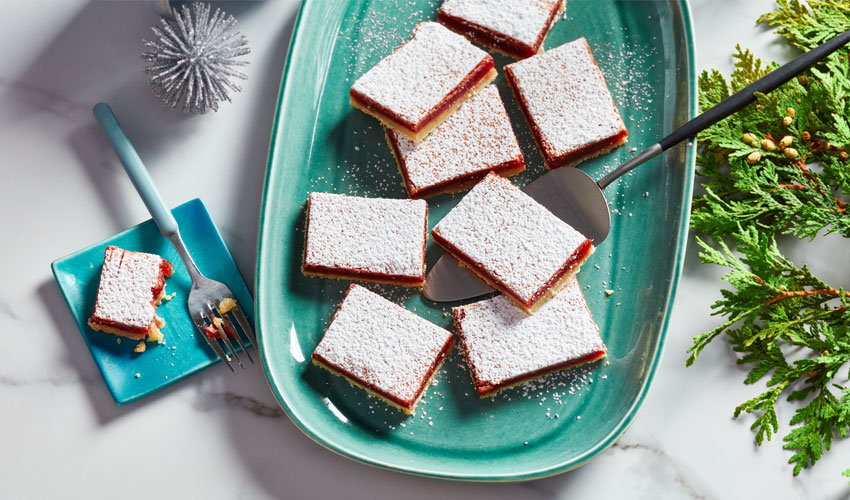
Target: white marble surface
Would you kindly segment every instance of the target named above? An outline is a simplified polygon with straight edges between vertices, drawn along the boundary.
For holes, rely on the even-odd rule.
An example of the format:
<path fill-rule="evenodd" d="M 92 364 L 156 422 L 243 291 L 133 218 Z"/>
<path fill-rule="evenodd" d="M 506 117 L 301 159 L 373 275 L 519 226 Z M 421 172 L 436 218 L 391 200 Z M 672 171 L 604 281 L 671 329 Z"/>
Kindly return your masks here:
<path fill-rule="evenodd" d="M 253 281 L 258 207 L 274 103 L 297 6 L 296 0 L 230 3 L 252 45 L 250 77 L 236 103 L 211 116 L 189 119 L 161 106 L 146 88 L 140 71 L 140 41 L 156 18 L 143 1 L 79 1 L 5 2 L 0 25 L 0 155 L 0 210 L 4 215 L 0 254 L 0 317 L 5 325 L 0 338 L 0 436 L 0 498 L 456 498 L 848 498 L 850 487 L 839 473 L 849 466 L 850 443 L 839 441 L 818 466 L 793 479 L 779 440 L 758 449 L 753 443 L 749 418 L 731 419 L 732 408 L 756 391 L 742 384 L 743 373 L 722 343 L 710 347 L 693 368 L 685 369 L 684 358 L 692 336 L 716 324 L 707 307 L 718 294 L 720 272 L 698 264 L 691 244 L 671 323 L 665 353 L 653 387 L 637 420 L 613 448 L 580 469 L 551 478 L 520 484 L 467 484 L 410 477 L 357 464 L 319 447 L 299 432 L 277 406 L 258 368 L 236 377 L 220 365 L 135 404 L 120 408 L 112 402 L 68 313 L 48 268 L 51 261 L 149 217 L 95 126 L 89 109 L 98 99 L 111 102 L 160 185 L 163 196 L 174 205 L 202 194 L 246 278 Z M 772 0 L 693 0 L 699 67 L 730 68 L 729 54 L 737 41 L 771 57 L 784 58 L 790 54 L 753 21 L 772 6 Z M 822 256 L 847 255 L 847 242 L 838 238 L 801 257 L 824 269 Z M 837 279 L 848 285 L 847 259 L 843 257 Z M 197 180 L 199 170 L 215 174 Z"/>

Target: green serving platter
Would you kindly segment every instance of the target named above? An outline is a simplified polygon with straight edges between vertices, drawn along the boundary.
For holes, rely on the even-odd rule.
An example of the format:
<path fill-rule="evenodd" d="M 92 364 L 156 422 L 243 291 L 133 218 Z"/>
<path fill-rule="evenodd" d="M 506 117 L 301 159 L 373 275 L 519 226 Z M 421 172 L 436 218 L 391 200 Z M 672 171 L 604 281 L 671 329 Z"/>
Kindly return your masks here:
<path fill-rule="evenodd" d="M 357 78 L 408 38 L 416 23 L 435 19 L 439 2 L 432 0 L 304 0 L 298 15 L 283 76 L 271 142 L 260 223 L 256 293 L 256 309 L 260 354 L 269 384 L 284 410 L 305 434 L 330 450 L 364 463 L 408 473 L 461 480 L 494 481 L 526 480 L 559 473 L 582 465 L 614 443 L 634 419 L 645 397 L 658 364 L 683 258 L 690 204 L 695 145 L 682 144 L 624 177 L 605 190 L 612 209 L 612 230 L 577 276 L 609 352 L 605 361 L 559 373 L 479 400 L 461 354 L 453 352 L 412 416 L 407 417 L 357 388 L 309 363 L 312 354 L 349 283 L 343 281 L 304 277 L 301 272 L 306 200 L 311 190 L 375 197 L 407 198 L 400 174 L 377 121 L 349 106 L 348 89 Z M 545 48 L 586 37 L 630 132 L 628 143 L 610 154 L 580 164 L 595 179 L 694 116 L 696 107 L 693 38 L 687 1 L 568 0 L 567 9 L 546 40 Z M 509 59 L 495 55 L 500 77 L 496 80 L 529 168 L 513 181 L 523 186 L 547 171 L 501 74 Z M 431 303 L 412 289 L 370 284 L 371 288 L 435 323 L 451 330 L 450 304 Z M 429 223 L 432 227 L 463 197 L 462 193 L 429 199 Z M 426 264 L 433 265 L 442 251 L 429 241 Z"/>

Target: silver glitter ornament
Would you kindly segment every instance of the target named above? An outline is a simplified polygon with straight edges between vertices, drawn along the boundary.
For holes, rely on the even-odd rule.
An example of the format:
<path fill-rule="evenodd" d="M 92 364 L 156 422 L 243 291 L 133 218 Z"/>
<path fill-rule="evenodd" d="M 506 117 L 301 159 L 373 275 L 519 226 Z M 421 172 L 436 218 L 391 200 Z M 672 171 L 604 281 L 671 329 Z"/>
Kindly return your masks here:
<path fill-rule="evenodd" d="M 142 54 L 142 59 L 150 64 L 145 69 L 150 87 L 165 103 L 175 108 L 180 106 L 184 112 L 202 114 L 210 109 L 218 111 L 218 101 L 231 101 L 229 91 L 239 92 L 242 88 L 234 82 L 235 78 L 244 80 L 248 77 L 235 67 L 248 65 L 248 61 L 241 61 L 234 59 L 250 52 L 246 37 L 237 31 L 231 31 L 237 22 L 233 16 L 227 15 L 218 8 L 210 16 L 211 6 L 206 3 L 192 3 L 191 7 L 184 4 L 179 12 L 174 11 L 174 20 L 170 23 L 163 18 L 160 23 L 151 27 L 157 39 L 142 41 L 148 50 Z"/>

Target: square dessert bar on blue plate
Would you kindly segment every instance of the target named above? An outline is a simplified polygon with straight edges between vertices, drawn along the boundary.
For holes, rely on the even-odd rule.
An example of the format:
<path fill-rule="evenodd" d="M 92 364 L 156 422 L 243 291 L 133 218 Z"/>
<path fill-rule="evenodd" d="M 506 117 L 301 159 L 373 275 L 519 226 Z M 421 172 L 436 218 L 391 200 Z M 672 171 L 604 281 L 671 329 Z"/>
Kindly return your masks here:
<path fill-rule="evenodd" d="M 191 279 L 177 252 L 160 232 L 151 219 L 108 239 L 56 260 L 52 264 L 53 273 L 73 317 L 115 401 L 119 404 L 124 404 L 144 396 L 220 361 L 218 357 L 198 335 L 189 313 L 186 301 L 191 285 Z M 134 352 L 137 341 L 93 330 L 86 324 L 95 304 L 105 247 L 112 245 L 128 250 L 157 254 L 174 263 L 174 273 L 166 282 L 166 291 L 177 296 L 160 304 L 157 314 L 165 320 L 163 344 L 148 342 L 146 351 L 139 353 Z M 186 245 L 201 271 L 210 278 L 224 283 L 230 288 L 253 326 L 253 299 L 233 259 L 202 201 L 194 198 L 172 210 Z"/>

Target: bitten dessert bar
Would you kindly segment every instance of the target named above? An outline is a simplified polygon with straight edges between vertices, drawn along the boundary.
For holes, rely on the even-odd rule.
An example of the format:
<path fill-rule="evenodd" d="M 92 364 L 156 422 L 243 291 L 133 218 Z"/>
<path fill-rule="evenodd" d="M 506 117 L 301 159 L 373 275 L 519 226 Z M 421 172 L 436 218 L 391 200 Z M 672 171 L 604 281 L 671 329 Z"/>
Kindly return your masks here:
<path fill-rule="evenodd" d="M 88 325 L 94 330 L 139 340 L 162 341 L 161 329 L 166 322 L 156 315 L 157 307 L 166 296 L 165 287 L 165 279 L 173 274 L 173 264 L 157 255 L 147 253 L 128 251 L 112 245 L 105 248 L 103 264 L 93 313 L 88 321 Z"/>

